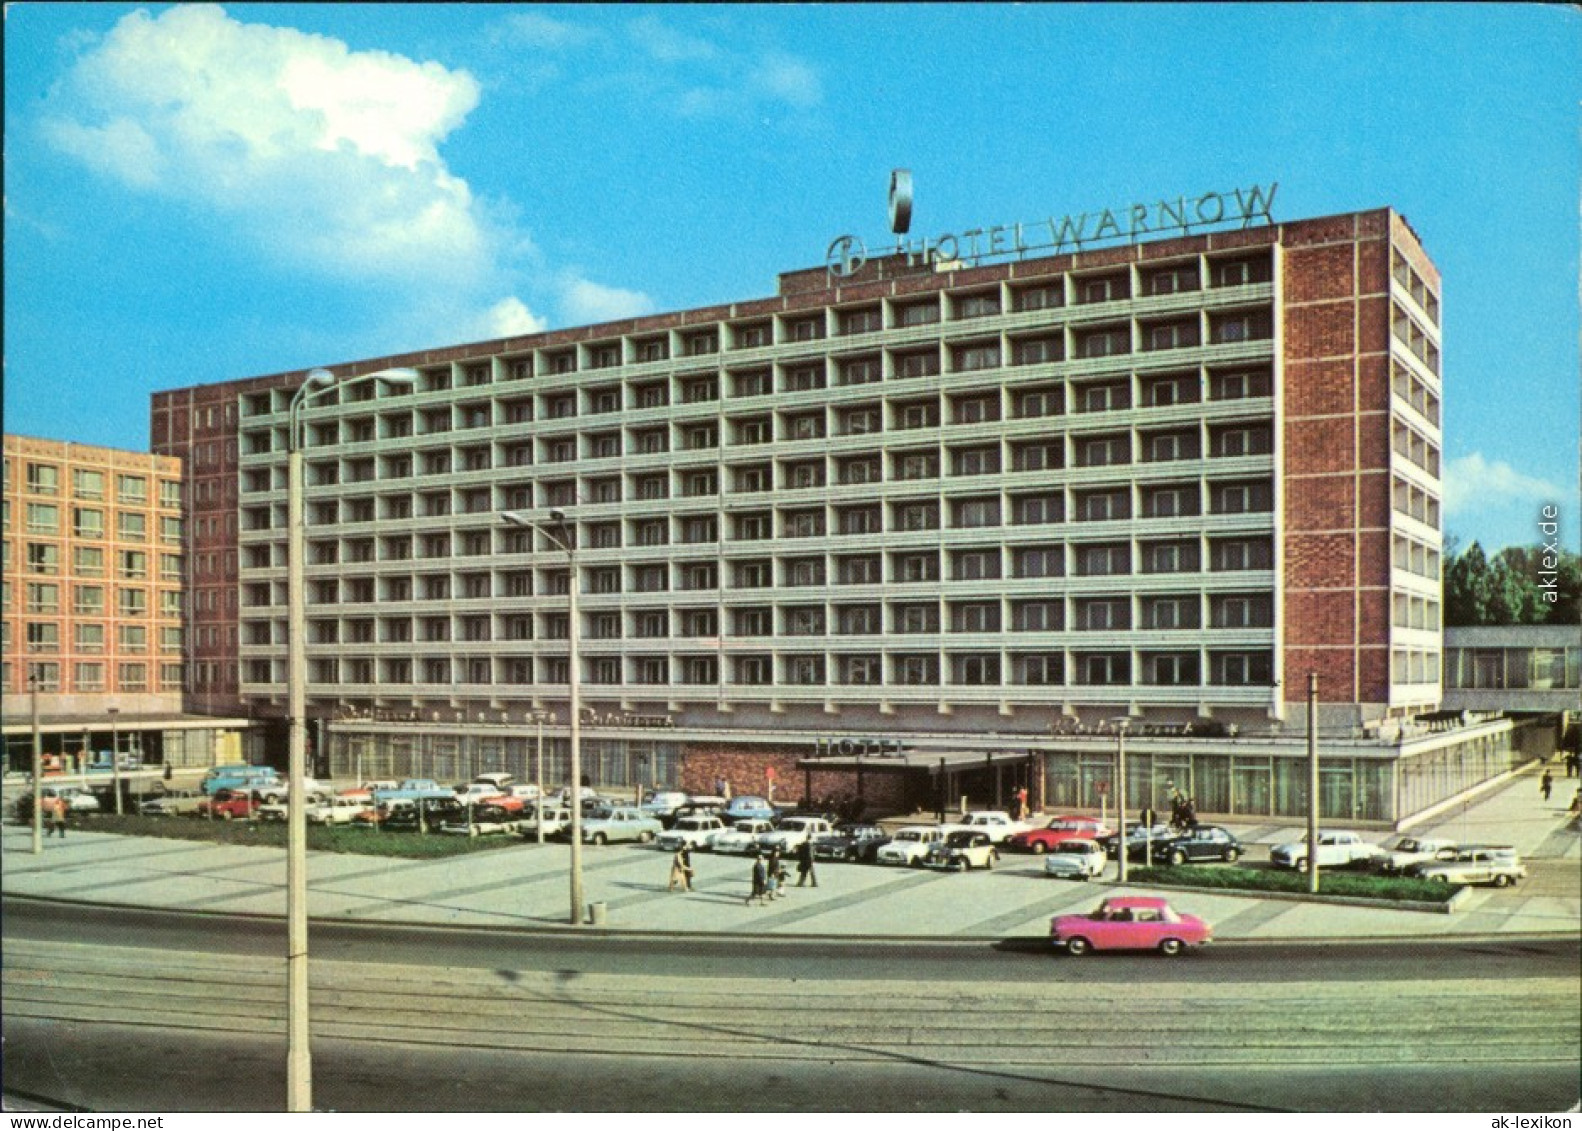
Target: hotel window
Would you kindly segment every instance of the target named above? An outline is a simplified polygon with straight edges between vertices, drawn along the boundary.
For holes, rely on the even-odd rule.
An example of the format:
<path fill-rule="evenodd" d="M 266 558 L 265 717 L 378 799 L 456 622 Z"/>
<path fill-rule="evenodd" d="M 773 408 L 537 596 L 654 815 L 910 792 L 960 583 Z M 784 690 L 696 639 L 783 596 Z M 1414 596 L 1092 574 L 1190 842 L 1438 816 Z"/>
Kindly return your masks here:
<path fill-rule="evenodd" d="M 588 353 L 589 369 L 611 368 L 619 365 L 621 360 L 619 344 L 603 344 L 588 346 Z"/>
<path fill-rule="evenodd" d="M 732 563 L 733 588 L 770 588 L 773 584 L 773 572 L 771 563 L 767 560 L 751 560 Z"/>
<path fill-rule="evenodd" d="M 616 386 L 590 390 L 588 394 L 588 401 L 590 412 L 594 414 L 606 414 L 620 411 L 622 404 L 622 397 L 620 388 Z"/>
<path fill-rule="evenodd" d="M 1162 268 L 1146 272 L 1143 276 L 1143 290 L 1145 294 L 1153 296 L 1166 295 L 1198 291 L 1201 287 L 1200 275 L 1195 264 Z"/>
<path fill-rule="evenodd" d="M 881 310 L 877 305 L 860 309 L 841 311 L 838 316 L 839 331 L 843 336 L 877 331 L 882 328 Z"/>
<path fill-rule="evenodd" d="M 41 574 L 58 574 L 60 566 L 60 549 L 57 545 L 44 543 L 28 543 L 26 547 L 27 565 L 27 572 Z"/>
<path fill-rule="evenodd" d="M 809 391 L 825 388 L 825 371 L 822 363 L 813 365 L 801 365 L 787 368 L 785 372 L 785 387 L 787 391 Z"/>
<path fill-rule="evenodd" d="M 939 557 L 936 551 L 895 554 L 894 562 L 894 580 L 899 583 L 913 583 L 935 581 L 939 580 Z"/>
<path fill-rule="evenodd" d="M 1160 433 L 1142 434 L 1143 461 L 1148 462 L 1157 462 L 1199 458 L 1200 452 L 1200 437 L 1198 432 L 1194 429 Z"/>
<path fill-rule="evenodd" d="M 1143 598 L 1141 602 L 1141 621 L 1139 627 L 1148 630 L 1174 630 L 1200 627 L 1200 599 L 1194 595 L 1167 595 Z"/>
<path fill-rule="evenodd" d="M 633 390 L 634 408 L 639 410 L 663 407 L 669 404 L 669 387 L 667 383 L 661 382 L 651 382 L 634 386 Z"/>
<path fill-rule="evenodd" d="M 882 521 L 880 508 L 877 504 L 852 507 L 843 507 L 838 512 L 840 534 L 849 535 L 876 534 L 882 532 Z"/>
<path fill-rule="evenodd" d="M 121 588 L 117 590 L 119 614 L 123 616 L 146 616 L 148 611 L 147 594 L 145 590 L 134 588 Z"/>
<path fill-rule="evenodd" d="M 1130 684 L 1130 657 L 1125 653 L 1080 653 L 1075 657 L 1080 684 L 1102 686 L 1117 686 Z"/>
<path fill-rule="evenodd" d="M 823 656 L 791 656 L 786 658 L 786 673 L 788 682 L 794 685 L 820 685 L 825 683 L 825 660 Z"/>
<path fill-rule="evenodd" d="M 613 657 L 598 657 L 591 660 L 587 666 L 589 683 L 605 685 L 615 685 L 621 683 L 621 662 L 619 658 Z"/>
<path fill-rule="evenodd" d="M 825 585 L 825 561 L 821 558 L 788 559 L 786 563 L 786 581 L 788 585 L 799 587 Z"/>
<path fill-rule="evenodd" d="M 952 568 L 952 579 L 966 581 L 995 579 L 1001 576 L 1000 550 L 994 549 L 955 550 L 951 552 Z"/>
<path fill-rule="evenodd" d="M 141 579 L 148 576 L 148 562 L 147 553 L 140 551 L 119 551 L 117 555 L 118 559 L 118 576 L 127 579 Z"/>
<path fill-rule="evenodd" d="M 952 413 L 954 422 L 960 424 L 973 424 L 997 421 L 1000 419 L 1000 401 L 998 393 L 961 396 L 952 398 Z"/>
<path fill-rule="evenodd" d="M 119 650 L 126 652 L 145 652 L 147 648 L 147 629 L 140 625 L 120 625 L 117 633 Z"/>
<path fill-rule="evenodd" d="M 839 584 L 850 585 L 878 584 L 882 581 L 880 556 L 876 554 L 837 558 L 837 575 Z"/>
<path fill-rule="evenodd" d="M 26 529 L 29 533 L 54 534 L 59 533 L 59 507 L 53 504 L 27 503 L 26 508 Z"/>
<path fill-rule="evenodd" d="M 1194 686 L 1200 683 L 1198 655 L 1194 653 L 1157 653 L 1141 656 L 1143 683 L 1164 686 Z"/>
<path fill-rule="evenodd" d="M 544 441 L 544 461 L 550 463 L 574 462 L 577 458 L 577 444 L 574 436 Z"/>
<path fill-rule="evenodd" d="M 756 686 L 769 685 L 772 681 L 772 658 L 766 655 L 740 656 L 734 659 L 735 673 L 735 683 L 739 685 Z"/>
<path fill-rule="evenodd" d="M 718 528 L 716 516 L 711 515 L 690 516 L 682 520 L 681 529 L 681 542 L 690 544 L 709 543 L 718 541 Z"/>
<path fill-rule="evenodd" d="M 913 429 L 938 426 L 940 418 L 938 401 L 931 400 L 902 403 L 894 406 L 896 426 L 900 429 Z"/>
<path fill-rule="evenodd" d="M 685 333 L 682 337 L 683 353 L 688 356 L 700 356 L 719 352 L 719 343 L 718 332 L 711 330 Z"/>
<path fill-rule="evenodd" d="M 865 686 L 879 685 L 882 681 L 882 667 L 881 658 L 876 655 L 857 655 L 838 657 L 839 682 L 846 685 Z"/>
<path fill-rule="evenodd" d="M 1131 625 L 1130 598 L 1081 599 L 1075 603 L 1076 629 L 1084 631 L 1108 631 L 1129 629 Z"/>
<path fill-rule="evenodd" d="M 740 397 L 766 395 L 772 391 L 771 376 L 769 370 L 753 370 L 733 374 L 734 395 Z"/>
<path fill-rule="evenodd" d="M 1015 471 L 1053 470 L 1064 467 L 1064 441 L 1052 441 L 1014 444 L 1012 451 L 1012 466 Z"/>
<path fill-rule="evenodd" d="M 73 493 L 76 498 L 91 500 L 103 499 L 105 494 L 105 478 L 103 472 L 77 469 L 73 471 Z"/>
<path fill-rule="evenodd" d="M 159 605 L 158 615 L 165 618 L 175 618 L 180 616 L 182 612 L 182 598 L 180 592 L 169 590 L 163 590 L 158 593 Z"/>
<path fill-rule="evenodd" d="M 1166 323 L 1154 323 L 1143 327 L 1142 342 L 1142 349 L 1146 352 L 1195 347 L 1200 344 L 1200 327 L 1198 321 L 1194 318 L 1173 321 Z"/>
<path fill-rule="evenodd" d="M 634 430 L 631 435 L 632 445 L 635 454 L 660 454 L 669 450 L 669 436 L 666 428 L 651 428 L 640 430 Z"/>
<path fill-rule="evenodd" d="M 878 382 L 882 377 L 881 362 L 876 356 L 844 360 L 838 363 L 837 370 L 838 383 L 843 386 L 856 385 Z"/>
<path fill-rule="evenodd" d="M 1014 677 L 1019 684 L 1033 686 L 1061 685 L 1064 681 L 1064 669 L 1063 656 L 1057 653 L 1043 654 L 1020 655 L 1013 658 Z"/>
<path fill-rule="evenodd" d="M 1272 486 L 1266 481 L 1237 483 L 1210 483 L 1211 514 L 1225 514 L 1268 512 L 1272 510 Z"/>
<path fill-rule="evenodd" d="M 895 323 L 901 327 L 910 327 L 933 324 L 940 321 L 940 308 L 937 300 L 932 300 L 896 304 L 894 309 Z"/>
<path fill-rule="evenodd" d="M 785 327 L 785 339 L 792 342 L 805 342 L 819 340 L 825 336 L 825 324 L 823 315 L 787 320 Z"/>
<path fill-rule="evenodd" d="M 75 677 L 77 689 L 84 692 L 99 691 L 105 690 L 105 664 L 98 662 L 80 663 L 75 665 Z"/>
<path fill-rule="evenodd" d="M 952 504 L 953 514 L 953 527 L 957 529 L 994 527 L 1001 525 L 1000 500 L 995 497 L 991 498 L 954 500 Z"/>
<path fill-rule="evenodd" d="M 845 458 L 838 461 L 839 483 L 846 485 L 877 483 L 882 479 L 880 460 L 878 454 Z"/>
<path fill-rule="evenodd" d="M 719 438 L 717 425 L 712 423 L 685 425 L 681 434 L 683 450 L 704 450 L 718 447 Z"/>
<path fill-rule="evenodd" d="M 997 292 L 983 292 L 979 293 L 954 296 L 955 317 L 959 319 L 966 319 L 989 316 L 1000 313 L 1000 300 Z"/>
<path fill-rule="evenodd" d="M 1064 497 L 1060 494 L 1049 494 L 1045 495 L 1028 495 L 1012 496 L 1013 523 L 1019 525 L 1027 525 L 1057 523 L 1064 521 Z"/>
<path fill-rule="evenodd" d="M 56 495 L 59 489 L 59 469 L 51 465 L 28 463 L 26 469 L 27 488 L 30 493 L 45 495 Z"/>
<path fill-rule="evenodd" d="M 895 504 L 893 512 L 893 529 L 900 531 L 921 531 L 938 529 L 940 525 L 940 512 L 939 503 L 932 501 L 915 501 Z"/>
<path fill-rule="evenodd" d="M 563 393 L 544 396 L 544 418 L 549 419 L 567 419 L 575 416 L 577 411 L 576 397 L 574 393 Z"/>
<path fill-rule="evenodd" d="M 1272 449 L 1272 429 L 1266 425 L 1240 425 L 1213 428 L 1210 433 L 1210 451 L 1214 457 L 1237 457 L 1270 453 Z"/>
<path fill-rule="evenodd" d="M 668 568 L 665 564 L 656 563 L 636 566 L 632 568 L 633 592 L 659 592 L 668 590 L 669 584 Z"/>
<path fill-rule="evenodd" d="M 765 606 L 741 608 L 732 611 L 733 635 L 747 637 L 765 637 L 773 635 L 773 609 Z"/>
<path fill-rule="evenodd" d="M 1065 552 L 1062 546 L 1045 546 L 1018 547 L 1014 552 L 1014 576 L 1019 578 L 1056 577 L 1063 576 L 1065 571 Z"/>
<path fill-rule="evenodd" d="M 937 656 L 917 655 L 898 655 L 893 659 L 896 683 L 906 686 L 932 686 L 939 684 L 939 662 Z"/>
<path fill-rule="evenodd" d="M 982 654 L 971 654 L 952 657 L 953 683 L 958 685 L 979 686 L 994 686 L 1000 684 L 1000 659 L 998 655 Z"/>
<path fill-rule="evenodd" d="M 784 486 L 788 489 L 805 489 L 823 486 L 825 481 L 825 464 L 822 460 L 815 462 L 787 463 L 784 468 Z"/>
<path fill-rule="evenodd" d="M 906 379 L 919 378 L 940 375 L 940 359 L 937 350 L 931 350 L 894 355 L 893 361 L 896 378 Z"/>
<path fill-rule="evenodd" d="M 1012 293 L 1012 308 L 1017 311 L 1031 311 L 1058 308 L 1064 306 L 1064 287 L 1062 283 L 1015 288 Z"/>
<path fill-rule="evenodd" d="M 425 452 L 421 454 L 423 474 L 428 475 L 446 474 L 450 472 L 452 468 L 451 453 L 447 450 Z"/>
<path fill-rule="evenodd" d="M 878 635 L 882 628 L 882 617 L 880 605 L 854 605 L 840 607 L 837 611 L 837 633 L 843 635 Z"/>
<path fill-rule="evenodd" d="M 718 379 L 714 376 L 700 376 L 681 380 L 681 400 L 683 404 L 703 403 L 719 399 Z"/>
<path fill-rule="evenodd" d="M 27 622 L 26 627 L 27 652 L 56 652 L 60 651 L 59 625 L 52 622 Z M 129 626 L 123 626 L 121 634 L 124 646 L 125 639 Z M 143 637 L 146 644 L 146 630 Z"/>
<path fill-rule="evenodd" d="M 895 606 L 893 611 L 895 631 L 901 634 L 927 634 L 938 633 L 940 626 L 938 604 L 907 604 Z"/>
<path fill-rule="evenodd" d="M 621 615 L 617 612 L 596 612 L 588 616 L 588 637 L 595 640 L 604 639 L 618 639 L 622 636 Z"/>
<path fill-rule="evenodd" d="M 1082 438 L 1077 442 L 1078 466 L 1083 467 L 1122 465 L 1130 462 L 1130 437 L 1126 434 Z"/>
<path fill-rule="evenodd" d="M 1076 283 L 1076 300 L 1078 304 L 1089 304 L 1120 300 L 1130 297 L 1129 275 L 1123 271 L 1103 276 L 1078 279 Z"/>
<path fill-rule="evenodd" d="M 1259 628 L 1272 626 L 1272 597 L 1267 594 L 1227 594 L 1211 596 L 1211 625 L 1216 628 Z"/>
<path fill-rule="evenodd" d="M 470 404 L 457 407 L 461 428 L 465 429 L 484 428 L 491 424 L 489 404 Z"/>
<path fill-rule="evenodd" d="M 145 690 L 147 686 L 147 665 L 143 663 L 123 663 L 118 666 L 118 672 L 119 684 L 122 690 Z"/>
<path fill-rule="evenodd" d="M 422 534 L 420 546 L 422 558 L 445 558 L 450 556 L 451 548 L 451 541 L 449 533 Z"/>
<path fill-rule="evenodd" d="M 1012 342 L 1012 356 L 1014 366 L 1058 362 L 1064 359 L 1064 340 L 1058 336 L 1046 336 L 1036 338 L 1018 339 Z"/>
<path fill-rule="evenodd" d="M 428 600 L 448 600 L 451 595 L 451 584 L 449 575 L 428 575 L 421 577 L 423 599 Z"/>
<path fill-rule="evenodd" d="M 769 323 L 756 323 L 735 327 L 733 331 L 735 348 L 742 349 L 761 348 L 771 344 L 771 327 Z"/>
<path fill-rule="evenodd" d="M 826 635 L 825 609 L 821 606 L 795 606 L 785 609 L 785 629 L 787 635 L 801 636 Z"/>
<path fill-rule="evenodd" d="M 1210 654 L 1211 682 L 1217 685 L 1234 686 L 1270 686 L 1272 681 L 1272 658 L 1268 652 L 1215 652 Z"/>
<path fill-rule="evenodd" d="M 143 476 L 123 475 L 117 475 L 117 501 L 123 504 L 142 505 L 147 502 L 147 481 Z"/>
<path fill-rule="evenodd" d="M 1270 256 L 1266 254 L 1258 256 L 1216 261 L 1210 267 L 1212 286 L 1217 287 L 1238 286 L 1271 281 L 1272 269 Z"/>
<path fill-rule="evenodd" d="M 795 440 L 805 440 L 823 438 L 825 434 L 825 413 L 821 412 L 789 415 L 785 418 L 787 438 Z"/>
<path fill-rule="evenodd" d="M 748 512 L 734 515 L 734 540 L 766 540 L 773 537 L 772 515 L 768 512 Z"/>
<path fill-rule="evenodd" d="M 1216 344 L 1226 344 L 1268 339 L 1273 335 L 1271 314 L 1266 310 L 1216 314 L 1210 316 L 1210 340 Z"/>
<path fill-rule="evenodd" d="M 769 416 L 740 419 L 733 421 L 736 445 L 754 445 L 772 442 L 772 422 Z"/>
<path fill-rule="evenodd" d="M 838 426 L 841 435 L 857 435 L 877 433 L 882 429 L 881 409 L 875 405 L 865 405 L 840 409 L 838 417 Z"/>
<path fill-rule="evenodd" d="M 1131 336 L 1129 327 L 1106 327 L 1081 332 L 1076 336 L 1077 352 L 1079 358 L 1094 358 L 1130 354 L 1131 348 Z"/>
<path fill-rule="evenodd" d="M 1001 455 L 999 446 L 989 447 L 957 449 L 952 451 L 953 474 L 957 476 L 968 476 L 998 473 L 1001 469 Z"/>
<path fill-rule="evenodd" d="M 75 629 L 75 647 L 78 652 L 95 653 L 104 651 L 105 645 L 105 626 L 101 624 L 78 624 Z"/>
<path fill-rule="evenodd" d="M 1130 488 L 1119 488 L 1099 491 L 1081 492 L 1075 498 L 1078 521 L 1111 521 L 1129 518 L 1131 514 Z"/>
<path fill-rule="evenodd" d="M 713 637 L 719 635 L 719 625 L 716 609 L 691 609 L 680 611 L 680 636 L 690 638 Z"/>
<path fill-rule="evenodd" d="M 666 338 L 661 337 L 642 340 L 635 344 L 635 352 L 636 360 L 641 363 L 648 363 L 667 360 L 669 356 L 669 344 Z"/>
<path fill-rule="evenodd" d="M 1161 407 L 1179 404 L 1197 403 L 1201 397 L 1198 376 L 1194 373 L 1147 379 L 1142 383 L 1142 403 L 1149 407 Z"/>
<path fill-rule="evenodd" d="M 951 631 L 957 633 L 970 633 L 999 632 L 1001 622 L 1001 610 L 998 602 L 961 602 L 953 605 L 951 611 Z"/>
<path fill-rule="evenodd" d="M 784 518 L 784 537 L 798 538 L 822 536 L 825 532 L 825 515 L 822 509 L 786 512 Z"/>
<path fill-rule="evenodd" d="M 999 343 L 979 344 L 954 347 L 952 351 L 953 363 L 953 371 L 960 372 L 979 371 L 998 367 L 1002 363 Z"/>
<path fill-rule="evenodd" d="M 1077 386 L 1077 412 L 1086 413 L 1128 409 L 1132 406 L 1129 382 L 1108 382 L 1108 383 Z"/>
<path fill-rule="evenodd" d="M 665 657 L 639 657 L 634 662 L 634 680 L 637 684 L 654 685 L 664 685 L 670 683 L 669 660 Z"/>
<path fill-rule="evenodd" d="M 73 612 L 79 615 L 103 615 L 105 607 L 105 592 L 103 587 L 98 585 L 79 585 L 74 586 L 74 601 Z"/>
<path fill-rule="evenodd" d="M 1059 415 L 1064 412 L 1064 390 L 1062 386 L 1055 385 L 1017 391 L 1014 395 L 1013 402 L 1014 415 L 1019 418 L 1030 418 Z"/>
<path fill-rule="evenodd" d="M 1211 569 L 1216 572 L 1263 570 L 1272 569 L 1272 546 L 1267 538 L 1249 539 L 1216 539 L 1211 542 Z"/>
<path fill-rule="evenodd" d="M 1077 548 L 1077 572 L 1079 576 L 1119 576 L 1131 573 L 1129 545 L 1124 544 L 1083 545 Z"/>
<path fill-rule="evenodd" d="M 1201 513 L 1200 491 L 1196 483 L 1167 485 L 1145 488 L 1142 495 L 1144 516 L 1152 518 L 1189 516 Z"/>
<path fill-rule="evenodd" d="M 1064 628 L 1064 617 L 1063 602 L 1056 600 L 1029 600 L 1014 602 L 1012 606 L 1012 630 L 1020 632 L 1059 631 Z"/>

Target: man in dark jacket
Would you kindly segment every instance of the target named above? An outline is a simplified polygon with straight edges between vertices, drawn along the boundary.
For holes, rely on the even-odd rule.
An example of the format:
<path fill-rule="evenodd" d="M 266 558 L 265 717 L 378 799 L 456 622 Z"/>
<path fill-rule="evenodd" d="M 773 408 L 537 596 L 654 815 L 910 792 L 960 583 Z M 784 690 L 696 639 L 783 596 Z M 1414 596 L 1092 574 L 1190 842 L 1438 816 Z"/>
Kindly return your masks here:
<path fill-rule="evenodd" d="M 814 864 L 814 857 L 812 839 L 803 840 L 797 851 L 798 861 L 797 867 L 798 877 L 796 886 L 803 887 L 806 883 L 815 889 L 818 885 Z"/>

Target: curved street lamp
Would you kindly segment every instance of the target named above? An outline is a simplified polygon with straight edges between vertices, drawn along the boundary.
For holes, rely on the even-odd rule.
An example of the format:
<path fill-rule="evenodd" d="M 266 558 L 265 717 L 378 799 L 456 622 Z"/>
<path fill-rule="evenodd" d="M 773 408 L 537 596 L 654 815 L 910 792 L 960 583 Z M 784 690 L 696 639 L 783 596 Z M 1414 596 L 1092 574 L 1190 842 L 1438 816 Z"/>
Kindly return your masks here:
<path fill-rule="evenodd" d="M 312 1083 L 309 1027 L 307 887 L 305 806 L 306 694 L 303 463 L 304 432 L 303 415 L 309 403 L 330 390 L 376 380 L 410 388 L 420 375 L 412 368 L 395 368 L 339 379 L 325 368 L 311 370 L 291 398 L 288 421 L 288 703 L 289 722 L 287 908 L 288 1036 L 287 1109 L 296 1112 L 312 1110 Z"/>

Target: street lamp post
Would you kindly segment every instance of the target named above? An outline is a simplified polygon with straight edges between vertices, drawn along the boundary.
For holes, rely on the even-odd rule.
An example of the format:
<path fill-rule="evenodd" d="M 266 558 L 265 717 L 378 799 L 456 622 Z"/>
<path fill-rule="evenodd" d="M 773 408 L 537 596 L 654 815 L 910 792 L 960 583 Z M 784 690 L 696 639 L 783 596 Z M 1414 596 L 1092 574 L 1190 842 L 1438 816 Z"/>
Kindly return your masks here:
<path fill-rule="evenodd" d="M 119 762 L 118 726 L 119 707 L 112 706 L 106 709 L 110 719 L 112 731 L 112 748 L 111 752 L 112 766 L 112 779 L 115 798 L 115 808 L 117 816 L 123 816 Z"/>
<path fill-rule="evenodd" d="M 28 678 L 30 695 L 31 735 L 32 743 L 32 833 L 31 848 L 34 855 L 40 855 L 43 849 L 42 796 L 42 747 L 38 705 L 39 678 L 36 671 L 30 670 Z"/>
<path fill-rule="evenodd" d="M 309 401 L 338 385 L 335 375 L 324 369 L 313 369 L 296 390 L 290 404 L 288 422 L 288 704 L 289 721 L 287 904 L 288 1039 L 287 1108 L 295 1112 L 312 1110 L 312 1082 L 309 1026 L 307 883 L 305 804 L 306 748 L 306 691 L 307 687 L 305 605 L 303 462 L 303 414 Z M 413 385 L 419 376 L 413 369 L 391 369 L 352 377 L 341 383 L 342 387 L 379 378 L 400 385 Z"/>
<path fill-rule="evenodd" d="M 1128 855 L 1125 832 L 1127 806 L 1125 738 L 1129 717 L 1119 717 L 1109 720 L 1116 726 L 1117 746 L 1116 797 L 1117 801 L 1117 860 L 1118 864 L 1117 883 L 1126 884 L 1128 877 Z"/>
<path fill-rule="evenodd" d="M 580 665 L 579 582 L 576 560 L 576 541 L 563 510 L 553 509 L 548 514 L 553 527 L 541 525 L 519 512 L 501 512 L 501 518 L 508 525 L 535 531 L 566 553 L 569 574 L 568 595 L 568 691 L 570 766 L 570 921 L 574 926 L 583 924 L 583 901 L 581 800 Z"/>

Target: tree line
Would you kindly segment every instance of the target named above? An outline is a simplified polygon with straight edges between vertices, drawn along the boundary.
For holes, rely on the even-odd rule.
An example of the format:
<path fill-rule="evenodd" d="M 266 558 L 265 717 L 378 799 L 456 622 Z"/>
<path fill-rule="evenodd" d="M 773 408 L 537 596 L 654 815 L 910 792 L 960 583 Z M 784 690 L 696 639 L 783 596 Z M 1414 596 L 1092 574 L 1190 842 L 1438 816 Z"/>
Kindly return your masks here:
<path fill-rule="evenodd" d="M 1453 535 L 1445 542 L 1443 582 L 1443 623 L 1448 626 L 1576 624 L 1582 621 L 1582 555 L 1551 546 L 1510 546 L 1489 557 L 1475 539 L 1463 551 Z"/>

